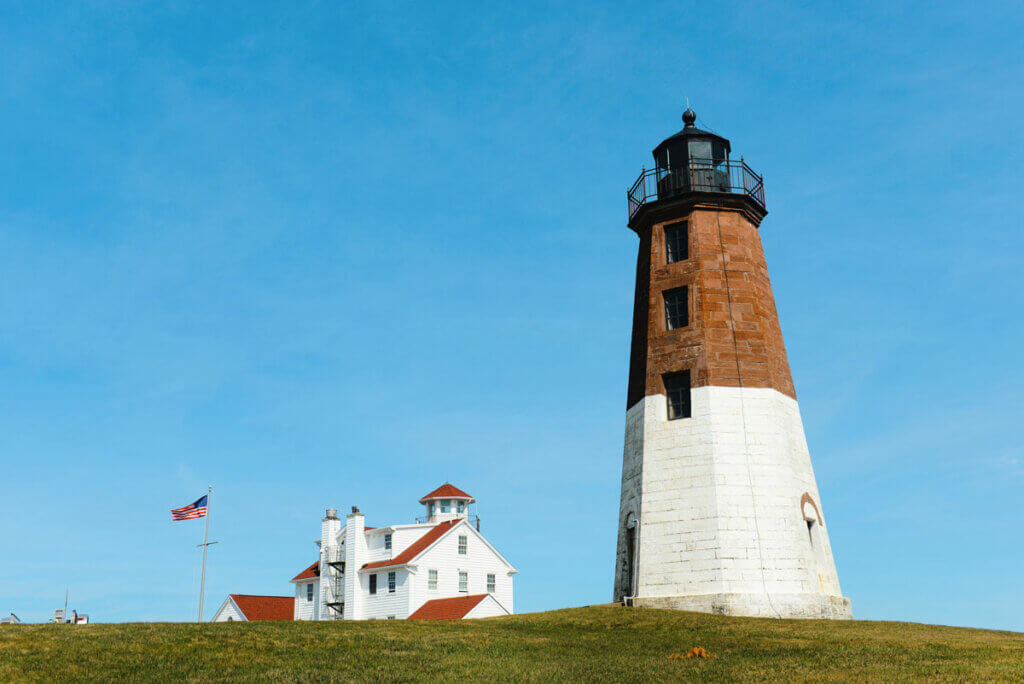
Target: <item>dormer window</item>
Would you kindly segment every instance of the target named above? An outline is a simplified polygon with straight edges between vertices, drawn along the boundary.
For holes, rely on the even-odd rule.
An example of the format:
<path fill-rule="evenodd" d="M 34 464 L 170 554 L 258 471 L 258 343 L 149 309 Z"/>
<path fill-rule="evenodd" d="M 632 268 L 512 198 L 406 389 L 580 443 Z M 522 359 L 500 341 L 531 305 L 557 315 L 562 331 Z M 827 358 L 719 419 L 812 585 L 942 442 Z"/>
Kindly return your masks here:
<path fill-rule="evenodd" d="M 451 500 L 445 499 L 440 501 L 440 513 L 449 513 L 451 506 Z"/>
<path fill-rule="evenodd" d="M 392 534 L 389 533 L 384 536 L 384 547 L 386 551 L 392 551 Z"/>

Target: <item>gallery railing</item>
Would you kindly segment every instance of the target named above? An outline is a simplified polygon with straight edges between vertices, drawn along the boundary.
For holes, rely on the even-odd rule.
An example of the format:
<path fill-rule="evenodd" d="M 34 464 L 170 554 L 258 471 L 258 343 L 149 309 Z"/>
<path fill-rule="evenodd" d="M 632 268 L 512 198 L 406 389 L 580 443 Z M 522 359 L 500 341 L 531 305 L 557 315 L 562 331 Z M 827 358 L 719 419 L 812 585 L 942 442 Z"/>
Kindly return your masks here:
<path fill-rule="evenodd" d="M 480 520 L 478 516 L 474 515 L 468 515 L 458 514 L 463 517 L 473 526 L 479 531 L 480 529 Z M 415 521 L 417 524 L 421 524 L 430 522 L 430 517 L 426 516 L 416 517 Z M 448 514 L 439 514 L 443 516 Z"/>
<path fill-rule="evenodd" d="M 743 194 L 749 196 L 763 208 L 765 204 L 763 179 L 742 161 L 715 161 L 708 159 L 693 159 L 683 167 L 645 169 L 628 192 L 629 219 L 632 220 L 641 207 L 651 202 L 690 192 L 707 192 Z"/>

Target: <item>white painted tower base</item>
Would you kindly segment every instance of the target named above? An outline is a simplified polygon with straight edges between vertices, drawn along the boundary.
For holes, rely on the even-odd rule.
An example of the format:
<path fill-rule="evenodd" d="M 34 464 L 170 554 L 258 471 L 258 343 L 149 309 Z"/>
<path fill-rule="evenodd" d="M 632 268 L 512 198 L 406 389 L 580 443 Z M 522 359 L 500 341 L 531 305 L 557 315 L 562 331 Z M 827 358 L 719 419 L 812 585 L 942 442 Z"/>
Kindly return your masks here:
<path fill-rule="evenodd" d="M 841 593 L 797 402 L 776 390 L 767 388 L 697 387 L 691 391 L 692 417 L 668 421 L 665 395 L 649 395 L 627 410 L 615 596 L 631 605 L 692 610 L 733 615 L 812 618 L 851 618 L 851 603 Z"/>

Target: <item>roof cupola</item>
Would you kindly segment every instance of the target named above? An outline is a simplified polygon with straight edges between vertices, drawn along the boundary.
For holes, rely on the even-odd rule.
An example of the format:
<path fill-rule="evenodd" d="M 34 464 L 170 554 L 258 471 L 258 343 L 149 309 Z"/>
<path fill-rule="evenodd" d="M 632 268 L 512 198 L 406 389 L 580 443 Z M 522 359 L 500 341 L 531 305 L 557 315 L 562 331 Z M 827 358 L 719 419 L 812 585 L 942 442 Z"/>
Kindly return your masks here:
<path fill-rule="evenodd" d="M 442 522 L 457 518 L 467 518 L 469 504 L 474 503 L 475 499 L 467 493 L 449 483 L 446 483 L 419 499 L 420 503 L 426 506 L 427 522 L 433 523 Z"/>

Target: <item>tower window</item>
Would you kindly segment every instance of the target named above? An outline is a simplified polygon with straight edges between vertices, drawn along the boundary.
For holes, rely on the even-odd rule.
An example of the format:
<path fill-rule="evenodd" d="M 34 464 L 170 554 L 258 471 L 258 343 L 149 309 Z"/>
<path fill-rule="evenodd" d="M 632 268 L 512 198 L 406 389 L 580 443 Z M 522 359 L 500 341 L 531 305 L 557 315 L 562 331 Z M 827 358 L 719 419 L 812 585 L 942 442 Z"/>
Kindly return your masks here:
<path fill-rule="evenodd" d="M 440 507 L 440 513 L 450 513 L 450 500 L 441 500 Z"/>
<path fill-rule="evenodd" d="M 689 370 L 662 376 L 666 391 L 668 411 L 668 419 L 672 420 L 691 417 L 691 400 L 690 393 L 691 383 Z"/>
<path fill-rule="evenodd" d="M 464 500 L 458 500 L 457 503 L 457 513 L 464 513 L 466 504 Z"/>
<path fill-rule="evenodd" d="M 688 289 L 686 286 L 664 291 L 663 296 L 665 308 L 666 324 L 666 330 L 673 330 L 688 326 Z"/>
<path fill-rule="evenodd" d="M 684 260 L 688 258 L 688 225 L 686 221 L 669 224 L 664 228 L 666 247 L 667 262 L 672 263 Z"/>

